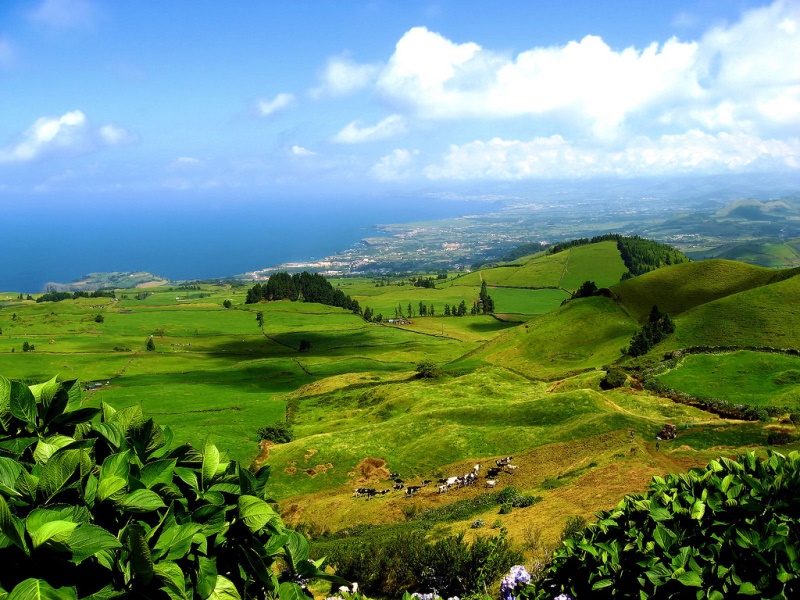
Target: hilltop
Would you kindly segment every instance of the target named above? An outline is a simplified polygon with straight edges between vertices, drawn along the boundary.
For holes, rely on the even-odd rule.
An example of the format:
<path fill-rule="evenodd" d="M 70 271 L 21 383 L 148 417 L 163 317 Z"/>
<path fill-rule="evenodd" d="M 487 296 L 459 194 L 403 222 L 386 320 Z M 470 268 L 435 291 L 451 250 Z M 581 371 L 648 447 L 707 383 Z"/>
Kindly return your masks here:
<path fill-rule="evenodd" d="M 148 272 L 136 271 L 138 272 L 100 272 L 90 273 L 68 283 L 47 282 L 43 290 L 60 292 L 67 291 L 93 291 L 101 289 L 127 289 L 140 287 L 144 288 L 171 284 L 168 279 Z"/>

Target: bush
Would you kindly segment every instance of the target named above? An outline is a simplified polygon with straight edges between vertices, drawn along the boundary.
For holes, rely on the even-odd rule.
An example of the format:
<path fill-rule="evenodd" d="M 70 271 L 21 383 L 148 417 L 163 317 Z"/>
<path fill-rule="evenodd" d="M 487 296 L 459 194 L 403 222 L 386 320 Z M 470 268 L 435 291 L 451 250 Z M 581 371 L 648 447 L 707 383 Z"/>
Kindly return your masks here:
<path fill-rule="evenodd" d="M 587 522 L 585 518 L 580 516 L 569 516 L 560 535 L 560 539 L 562 542 L 573 537 L 576 534 L 584 530 L 587 526 Z"/>
<path fill-rule="evenodd" d="M 441 367 L 437 364 L 430 360 L 423 360 L 416 365 L 417 377 L 422 378 L 433 379 L 441 377 L 443 373 Z"/>
<path fill-rule="evenodd" d="M 257 430 L 256 433 L 260 440 L 266 440 L 277 444 L 291 442 L 294 438 L 292 430 L 290 426 L 284 422 L 280 421 L 277 421 L 262 427 Z"/>
<path fill-rule="evenodd" d="M 627 380 L 627 374 L 621 369 L 612 368 L 607 371 L 605 376 L 600 383 L 600 387 L 605 390 L 616 388 L 623 386 Z"/>
<path fill-rule="evenodd" d="M 104 316 L 101 314 L 97 314 L 94 318 L 94 322 L 99 323 L 103 323 L 104 321 Z"/>
<path fill-rule="evenodd" d="M 229 309 L 232 307 L 232 303 L 231 300 L 227 299 L 226 298 L 223 302 L 223 306 L 225 309 Z"/>
<path fill-rule="evenodd" d="M 227 460 L 211 443 L 199 450 L 188 445 L 172 446 L 172 433 L 145 419 L 138 404 L 118 411 L 102 402 L 100 408 L 81 407 L 81 393 L 78 381 L 56 382 L 56 378 L 31 386 L 0 377 L 0 480 L 0 562 L 0 595 L 15 598 L 174 598 L 303 597 L 302 580 L 318 576 L 339 584 L 348 582 L 322 572 L 308 560 L 308 543 L 302 536 L 285 528 L 273 505 L 265 497 L 269 468 L 252 473 Z"/>
<path fill-rule="evenodd" d="M 786 432 L 781 432 L 770 432 L 767 437 L 767 444 L 771 446 L 784 445 L 791 443 L 793 440 L 793 436 Z"/>
<path fill-rule="evenodd" d="M 541 497 L 523 494 L 516 488 L 512 486 L 506 486 L 498 495 L 498 502 L 504 505 L 508 504 L 511 508 L 522 508 L 531 506 L 537 502 L 541 501 Z"/>
<path fill-rule="evenodd" d="M 598 513 L 598 522 L 565 540 L 540 580 L 517 597 L 521 599 L 550 599 L 562 592 L 578 598 L 656 598 L 679 599 L 694 596 L 719 600 L 744 596 L 764 598 L 800 598 L 800 563 L 796 560 L 800 549 L 800 520 L 796 508 L 800 502 L 800 453 L 792 452 L 787 457 L 769 449 L 763 461 L 751 452 L 736 459 L 722 458 L 710 462 L 706 468 L 654 478 L 646 494 L 627 496 L 613 511 Z"/>

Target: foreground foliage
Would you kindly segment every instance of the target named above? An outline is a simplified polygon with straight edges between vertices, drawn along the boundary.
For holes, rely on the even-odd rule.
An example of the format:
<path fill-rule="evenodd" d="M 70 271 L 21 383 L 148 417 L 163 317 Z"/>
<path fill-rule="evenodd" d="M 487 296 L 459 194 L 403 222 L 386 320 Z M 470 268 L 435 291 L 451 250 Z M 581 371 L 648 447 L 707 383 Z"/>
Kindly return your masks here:
<path fill-rule="evenodd" d="M 300 581 L 317 576 L 338 582 L 343 580 L 318 572 L 322 561 L 309 562 L 308 543 L 301 535 L 286 528 L 264 494 L 269 470 L 251 473 L 233 461 L 226 461 L 215 446 L 207 443 L 201 451 L 188 445 L 171 446 L 172 433 L 143 418 L 138 405 L 117 411 L 104 404 L 101 409 L 82 408 L 78 381 L 58 382 L 54 379 L 32 386 L 0 377 L 0 565 L 0 598 L 10 591 L 9 598 L 100 598 L 127 597 L 188 599 L 193 598 L 299 598 L 304 594 Z"/>
<path fill-rule="evenodd" d="M 793 452 L 786 456 L 770 451 L 766 460 L 759 460 L 752 452 L 735 460 L 721 458 L 688 473 L 655 478 L 646 494 L 626 497 L 613 511 L 599 513 L 597 522 L 564 542 L 542 579 L 519 596 L 541 600 L 564 592 L 579 598 L 708 598 L 714 600 L 743 596 L 766 598 L 800 598 L 800 454 Z"/>

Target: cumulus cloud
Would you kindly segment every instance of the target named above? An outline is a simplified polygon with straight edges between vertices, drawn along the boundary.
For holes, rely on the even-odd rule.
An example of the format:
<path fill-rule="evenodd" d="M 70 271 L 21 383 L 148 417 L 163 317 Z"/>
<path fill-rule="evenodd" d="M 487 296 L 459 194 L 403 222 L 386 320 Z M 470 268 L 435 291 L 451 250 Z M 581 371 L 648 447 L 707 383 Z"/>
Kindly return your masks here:
<path fill-rule="evenodd" d="M 381 64 L 360 64 L 346 57 L 339 56 L 329 59 L 321 76 L 321 85 L 311 91 L 313 97 L 336 96 L 343 96 L 364 89 L 373 83 L 381 68 Z"/>
<path fill-rule="evenodd" d="M 777 0 L 772 5 L 747 11 L 735 24 L 715 27 L 696 41 L 682 41 L 674 38 L 642 48 L 612 49 L 602 38 L 592 35 L 558 46 L 531 48 L 513 56 L 498 53 L 472 42 L 458 43 L 421 26 L 405 32 L 377 79 L 376 89 L 383 99 L 403 114 L 436 120 L 525 118 L 600 139 L 609 139 L 628 134 L 652 135 L 698 129 L 776 135 L 779 126 L 800 125 L 800 62 L 792 57 L 800 56 L 800 3 L 790 0 Z"/>
<path fill-rule="evenodd" d="M 393 181 L 410 178 L 414 174 L 412 169 L 415 163 L 415 158 L 420 154 L 418 150 L 409 151 L 404 149 L 395 149 L 392 153 L 381 158 L 379 162 L 373 166 L 371 172 L 376 179 L 384 181 Z"/>
<path fill-rule="evenodd" d="M 53 28 L 64 29 L 87 27 L 93 25 L 97 15 L 96 8 L 90 0 L 44 0 L 35 10 L 30 13 L 30 18 L 34 21 Z"/>
<path fill-rule="evenodd" d="M 32 126 L 23 133 L 19 142 L 13 145 L 0 149 L 0 163 L 27 162 L 54 155 L 74 155 L 93 151 L 100 147 L 124 144 L 136 141 L 136 137 L 120 127 L 109 125 L 94 128 L 81 110 L 75 110 L 58 117 L 42 117 L 36 120 Z"/>
<path fill-rule="evenodd" d="M 277 112 L 290 106 L 295 100 L 294 95 L 289 93 L 280 93 L 271 100 L 260 100 L 258 104 L 258 108 L 260 116 L 270 116 Z"/>
<path fill-rule="evenodd" d="M 188 156 L 180 156 L 169 164 L 167 168 L 170 170 L 180 170 L 191 169 L 196 167 L 201 164 L 201 160 L 197 158 Z"/>
<path fill-rule="evenodd" d="M 390 138 L 405 132 L 406 127 L 404 118 L 400 115 L 394 114 L 382 120 L 374 126 L 369 127 L 361 127 L 357 121 L 353 121 L 347 125 L 332 138 L 333 142 L 351 144 L 375 141 Z"/>
<path fill-rule="evenodd" d="M 521 180 L 536 178 L 566 178 L 614 175 L 630 176 L 641 175 L 665 175 L 685 173 L 716 173 L 747 169 L 800 169 L 800 139 L 780 140 L 759 138 L 750 134 L 706 133 L 695 129 L 681 134 L 663 135 L 655 139 L 642 136 L 635 137 L 620 149 L 583 146 L 557 135 L 536 138 L 529 141 L 494 139 L 451 146 L 440 163 L 426 167 L 423 172 L 428 178 L 460 180 L 473 179 Z"/>

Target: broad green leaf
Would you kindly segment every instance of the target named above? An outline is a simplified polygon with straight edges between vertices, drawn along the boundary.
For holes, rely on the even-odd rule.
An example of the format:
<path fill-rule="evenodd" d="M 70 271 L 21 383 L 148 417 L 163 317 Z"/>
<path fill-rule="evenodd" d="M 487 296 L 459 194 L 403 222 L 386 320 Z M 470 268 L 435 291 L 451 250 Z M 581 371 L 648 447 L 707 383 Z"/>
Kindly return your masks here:
<path fill-rule="evenodd" d="M 0 374 L 0 413 L 4 413 L 10 410 L 11 386 L 11 382 Z"/>
<path fill-rule="evenodd" d="M 10 410 L 13 416 L 33 426 L 36 426 L 37 412 L 36 400 L 30 389 L 22 383 L 15 381 L 11 381 L 10 406 Z"/>
<path fill-rule="evenodd" d="M 97 495 L 98 487 L 98 480 L 93 474 L 86 478 L 84 493 L 84 500 L 88 506 L 93 507 Z"/>
<path fill-rule="evenodd" d="M 39 384 L 30 385 L 29 388 L 37 402 L 41 402 L 47 404 L 52 399 L 59 387 L 56 376 L 47 381 Z"/>
<path fill-rule="evenodd" d="M 46 543 L 52 546 L 56 546 L 56 549 L 67 550 L 67 542 L 72 533 L 79 524 L 71 521 L 58 520 L 45 523 L 39 527 L 34 531 L 29 531 L 34 549 Z"/>
<path fill-rule="evenodd" d="M 241 600 L 241 597 L 234 584 L 228 579 L 221 575 L 218 575 L 214 590 L 207 600 Z M 308 600 L 307 596 L 304 600 Z"/>
<path fill-rule="evenodd" d="M 104 402 L 101 402 L 101 406 L 102 422 L 109 422 L 117 412 L 114 407 Z"/>
<path fill-rule="evenodd" d="M 99 413 L 99 409 L 86 407 L 63 413 L 51 419 L 48 425 L 52 428 L 59 428 L 75 426 L 86 423 L 95 417 Z"/>
<path fill-rule="evenodd" d="M 142 462 L 146 462 L 151 454 L 163 446 L 166 440 L 161 428 L 155 424 L 151 418 L 143 422 L 133 424 L 128 431 L 128 436 L 133 447 L 137 455 Z"/>
<path fill-rule="evenodd" d="M 278 514 L 263 500 L 254 496 L 242 495 L 238 499 L 239 516 L 250 530 L 254 532 L 262 529 L 269 521 L 279 518 Z"/>
<path fill-rule="evenodd" d="M 127 484 L 127 481 L 121 477 L 115 476 L 110 476 L 101 480 L 97 488 L 97 500 L 102 502 L 108 499 L 111 499 L 115 501 L 121 499 L 124 495 Z"/>
<path fill-rule="evenodd" d="M 74 530 L 67 541 L 67 545 L 72 552 L 73 556 L 72 560 L 77 564 L 103 550 L 120 548 L 122 545 L 117 538 L 103 528 L 93 525 L 87 523 L 83 523 Z"/>
<path fill-rule="evenodd" d="M 290 582 L 285 582 L 280 584 L 278 591 L 279 600 L 308 600 L 308 598 L 298 584 Z"/>
<path fill-rule="evenodd" d="M 116 476 L 127 480 L 130 470 L 130 461 L 131 455 L 129 451 L 116 453 L 109 456 L 105 459 L 101 467 L 100 476 L 101 481 L 107 477 Z"/>
<path fill-rule="evenodd" d="M 198 558 L 198 566 L 196 590 L 200 598 L 207 598 L 213 593 L 216 585 L 217 575 L 216 558 L 207 558 L 202 556 Z"/>
<path fill-rule="evenodd" d="M 28 552 L 24 537 L 22 533 L 22 522 L 12 514 L 3 496 L 0 494 L 0 531 L 11 540 L 13 544 L 22 550 L 27 554 Z"/>
<path fill-rule="evenodd" d="M 54 588 L 48 584 L 45 580 L 29 578 L 23 581 L 16 586 L 7 597 L 7 600 L 77 600 L 77 593 L 75 587 L 68 587 Z"/>
<path fill-rule="evenodd" d="M 755 596 L 761 594 L 755 586 L 755 585 L 750 582 L 742 582 L 739 588 L 738 593 L 744 595 L 750 595 Z"/>
<path fill-rule="evenodd" d="M 73 410 L 79 407 L 81 403 L 81 386 L 79 380 L 71 380 L 63 381 L 61 384 L 62 389 L 67 393 L 68 402 L 67 406 L 68 410 Z"/>
<path fill-rule="evenodd" d="M 289 539 L 286 545 L 286 548 L 291 560 L 291 562 L 295 570 L 299 567 L 297 566 L 309 559 L 309 546 L 308 542 L 304 536 L 294 531 L 288 531 Z"/>
<path fill-rule="evenodd" d="M 605 588 L 613 585 L 613 581 L 610 579 L 602 579 L 592 584 L 592 589 L 593 591 Z M 283 596 L 281 596 L 281 600 L 283 600 Z"/>
<path fill-rule="evenodd" d="M 202 489 L 207 489 L 210 485 L 217 471 L 220 461 L 220 455 L 218 449 L 213 444 L 207 443 L 204 448 L 201 476 Z"/>
<path fill-rule="evenodd" d="M 38 484 L 38 489 L 45 499 L 45 502 L 49 502 L 63 487 L 72 477 L 80 465 L 83 451 L 78 449 L 61 449 L 54 454 L 43 468 Z"/>
<path fill-rule="evenodd" d="M 158 559 L 177 560 L 181 558 L 189 551 L 193 536 L 201 530 L 202 525 L 195 523 L 188 523 L 180 525 L 173 525 L 165 528 L 162 532 L 154 547 L 155 555 Z"/>
<path fill-rule="evenodd" d="M 69 393 L 59 385 L 54 395 L 49 401 L 45 401 L 44 396 L 41 401 L 40 415 L 45 425 L 49 425 L 53 420 L 63 414 L 67 407 L 69 400 Z"/>
<path fill-rule="evenodd" d="M 130 564 L 132 573 L 135 579 L 140 579 L 145 586 L 152 580 L 154 573 L 154 565 L 149 546 L 145 540 L 143 531 L 141 525 L 129 525 L 125 530 L 125 540 L 130 556 Z"/>
<path fill-rule="evenodd" d="M 49 459 L 58 449 L 62 448 L 75 441 L 73 438 L 61 435 L 57 435 L 49 437 L 45 440 L 40 440 L 34 451 L 34 457 L 35 461 L 41 464 L 46 464 Z"/>
<path fill-rule="evenodd" d="M 665 508 L 656 506 L 655 502 L 651 502 L 650 517 L 654 520 L 658 522 L 670 520 L 674 517 L 671 512 Z"/>
<path fill-rule="evenodd" d="M 176 467 L 174 472 L 182 481 L 188 485 L 194 490 L 198 490 L 198 484 L 197 477 L 196 473 L 192 469 L 184 467 Z"/>
<path fill-rule="evenodd" d="M 156 493 L 147 489 L 139 489 L 125 496 L 116 502 L 118 506 L 130 512 L 151 512 L 161 508 L 167 508 L 160 496 Z"/>
<path fill-rule="evenodd" d="M 684 585 L 695 587 L 701 587 L 703 582 L 701 576 L 695 571 L 690 570 L 685 572 L 676 579 Z"/>
<path fill-rule="evenodd" d="M 173 562 L 165 561 L 161 561 L 155 565 L 155 575 L 160 579 L 166 583 L 171 583 L 180 593 L 185 595 L 185 582 L 184 575 L 179 565 Z"/>
<path fill-rule="evenodd" d="M 0 457 L 0 482 L 7 487 L 13 489 L 23 469 L 19 462 L 5 457 Z"/>
<path fill-rule="evenodd" d="M 143 416 L 141 406 L 137 405 L 133 405 L 122 409 L 114 413 L 108 420 L 108 422 L 113 422 L 118 424 L 126 435 L 131 426 L 143 421 Z"/>
<path fill-rule="evenodd" d="M 92 423 L 92 430 L 95 431 L 103 437 L 112 446 L 113 450 L 118 450 L 124 444 L 125 440 L 124 435 L 119 425 L 116 423 L 101 422 L 103 423 Z"/>
<path fill-rule="evenodd" d="M 699 520 L 703 518 L 705 512 L 706 504 L 700 500 L 697 500 L 693 505 L 691 511 L 691 515 L 690 513 L 691 518 L 695 520 Z"/>
<path fill-rule="evenodd" d="M 151 488 L 158 483 L 168 484 L 172 482 L 175 467 L 177 460 L 158 460 L 147 464 L 140 470 L 139 479 L 147 488 Z"/>

